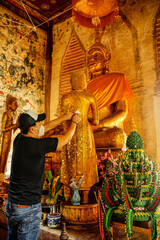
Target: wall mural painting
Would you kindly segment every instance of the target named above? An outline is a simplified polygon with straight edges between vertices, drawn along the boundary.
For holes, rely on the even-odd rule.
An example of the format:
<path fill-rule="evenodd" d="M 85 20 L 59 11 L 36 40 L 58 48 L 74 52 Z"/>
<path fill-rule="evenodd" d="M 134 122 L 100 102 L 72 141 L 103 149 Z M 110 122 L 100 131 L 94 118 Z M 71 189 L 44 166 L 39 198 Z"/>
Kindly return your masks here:
<path fill-rule="evenodd" d="M 37 28 L 33 32 L 31 26 L 27 21 L 22 21 L 19 17 L 14 15 L 10 12 L 5 9 L 0 7 L 0 71 L 0 119 L 2 119 L 2 115 L 5 110 L 5 106 L 6 96 L 10 95 L 15 96 L 18 100 L 19 107 L 18 108 L 19 113 L 24 110 L 30 108 L 38 112 L 44 111 L 45 87 L 45 78 L 46 56 L 46 33 L 42 30 Z"/>

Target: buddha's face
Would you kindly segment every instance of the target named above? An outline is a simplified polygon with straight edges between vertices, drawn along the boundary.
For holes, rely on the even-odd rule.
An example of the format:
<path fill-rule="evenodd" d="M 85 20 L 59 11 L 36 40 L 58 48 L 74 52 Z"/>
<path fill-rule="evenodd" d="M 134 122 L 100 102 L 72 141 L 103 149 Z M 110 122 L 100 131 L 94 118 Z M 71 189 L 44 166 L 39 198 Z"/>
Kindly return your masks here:
<path fill-rule="evenodd" d="M 11 111 L 13 111 L 13 112 L 17 110 L 18 106 L 18 104 L 16 100 L 12 102 L 9 107 L 10 107 Z"/>
<path fill-rule="evenodd" d="M 89 50 L 87 60 L 87 64 L 89 71 L 90 75 L 91 73 L 91 78 L 93 78 L 98 75 L 100 75 L 104 72 L 105 68 L 105 59 L 104 55 L 100 50 L 95 48 L 96 49 L 93 49 Z"/>

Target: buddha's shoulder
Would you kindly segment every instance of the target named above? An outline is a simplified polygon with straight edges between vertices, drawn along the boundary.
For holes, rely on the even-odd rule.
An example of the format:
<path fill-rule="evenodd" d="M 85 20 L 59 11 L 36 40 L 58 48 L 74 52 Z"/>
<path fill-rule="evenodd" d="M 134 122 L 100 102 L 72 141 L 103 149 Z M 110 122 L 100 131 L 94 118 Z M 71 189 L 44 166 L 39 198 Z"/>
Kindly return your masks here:
<path fill-rule="evenodd" d="M 78 92 L 74 91 L 72 92 L 71 92 L 62 96 L 62 99 L 65 100 L 75 98 L 76 96 L 90 98 L 95 98 L 95 96 L 87 91 L 76 91 Z"/>
<path fill-rule="evenodd" d="M 71 93 L 69 93 L 62 95 L 61 98 L 63 100 L 71 98 Z"/>
<path fill-rule="evenodd" d="M 94 94 L 87 92 L 89 91 L 85 91 L 85 95 L 87 99 L 88 98 L 92 100 L 93 98 L 93 100 L 97 98 L 93 95 Z"/>
<path fill-rule="evenodd" d="M 10 115 L 12 114 L 8 111 L 6 111 L 4 112 L 2 117 L 5 118 L 12 116 Z"/>

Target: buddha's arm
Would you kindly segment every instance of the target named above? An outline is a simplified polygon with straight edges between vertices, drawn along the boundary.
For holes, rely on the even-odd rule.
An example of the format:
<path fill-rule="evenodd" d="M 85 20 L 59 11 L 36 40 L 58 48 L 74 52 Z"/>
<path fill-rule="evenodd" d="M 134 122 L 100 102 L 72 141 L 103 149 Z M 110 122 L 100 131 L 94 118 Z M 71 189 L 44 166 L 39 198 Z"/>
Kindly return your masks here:
<path fill-rule="evenodd" d="M 60 114 L 63 115 L 67 113 L 68 111 L 75 112 L 75 110 L 71 105 L 71 101 L 68 95 L 63 95 L 61 101 L 61 107 Z M 68 125 L 67 121 L 64 121 L 63 124 L 63 129 L 64 133 L 67 132 L 68 129 Z"/>
<path fill-rule="evenodd" d="M 116 110 L 110 115 L 108 117 L 101 120 L 99 126 L 102 127 L 113 127 L 115 126 L 124 128 L 123 127 L 123 123 L 127 116 L 128 112 L 128 103 L 126 99 L 123 99 L 119 101 L 116 104 Z"/>
<path fill-rule="evenodd" d="M 91 124 L 96 125 L 100 124 L 99 123 L 99 119 L 98 112 L 97 102 L 95 97 L 94 96 L 91 102 L 91 109 L 92 115 Z"/>
<path fill-rule="evenodd" d="M 17 122 L 16 124 L 12 124 L 8 127 L 6 127 L 8 119 L 6 111 L 3 115 L 2 120 L 2 125 L 1 129 L 2 133 L 4 133 L 13 129 L 16 129 L 18 126 Z"/>

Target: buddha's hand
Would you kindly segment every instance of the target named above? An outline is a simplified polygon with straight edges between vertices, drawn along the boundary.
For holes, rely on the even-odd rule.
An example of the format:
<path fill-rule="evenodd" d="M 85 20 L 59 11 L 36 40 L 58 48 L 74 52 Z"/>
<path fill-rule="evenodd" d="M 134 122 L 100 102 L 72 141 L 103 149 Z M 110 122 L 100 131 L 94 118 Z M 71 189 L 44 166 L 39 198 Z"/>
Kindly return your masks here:
<path fill-rule="evenodd" d="M 77 113 L 73 115 L 72 120 L 74 122 L 77 124 L 81 121 L 81 117 L 79 113 L 78 115 Z"/>

